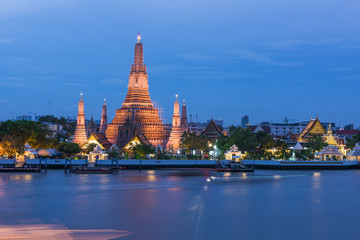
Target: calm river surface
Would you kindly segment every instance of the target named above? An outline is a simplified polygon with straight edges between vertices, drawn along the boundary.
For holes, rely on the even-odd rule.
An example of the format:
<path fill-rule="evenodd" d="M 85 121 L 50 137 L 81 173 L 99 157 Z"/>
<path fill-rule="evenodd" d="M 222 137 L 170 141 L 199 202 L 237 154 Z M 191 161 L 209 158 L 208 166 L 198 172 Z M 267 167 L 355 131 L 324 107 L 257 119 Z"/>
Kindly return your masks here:
<path fill-rule="evenodd" d="M 46 173 L 0 173 L 0 238 L 4 238 L 11 227 L 42 226 L 42 228 L 61 229 L 70 232 L 64 239 L 76 236 L 70 231 L 96 229 L 120 230 L 117 239 L 300 239 L 359 239 L 360 207 L 360 170 L 316 171 L 284 171 L 258 170 L 254 173 L 218 173 L 218 174 L 161 170 L 155 171 L 144 170 L 140 173 L 136 171 L 127 171 L 112 175 L 65 174 L 62 170 L 50 170 Z M 41 233 L 41 229 L 36 232 Z"/>

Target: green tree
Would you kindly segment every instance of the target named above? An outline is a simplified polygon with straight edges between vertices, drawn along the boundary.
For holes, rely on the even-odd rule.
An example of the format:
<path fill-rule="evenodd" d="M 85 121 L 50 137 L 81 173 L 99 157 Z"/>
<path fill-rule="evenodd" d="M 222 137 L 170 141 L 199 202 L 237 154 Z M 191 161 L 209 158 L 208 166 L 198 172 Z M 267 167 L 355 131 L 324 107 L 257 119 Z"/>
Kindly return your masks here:
<path fill-rule="evenodd" d="M 60 143 L 57 148 L 59 151 L 64 153 L 66 157 L 69 157 L 75 154 L 76 154 L 80 153 L 81 149 L 79 145 L 75 143 L 67 142 L 62 142 L 64 143 Z"/>
<path fill-rule="evenodd" d="M 359 143 L 360 141 L 360 133 L 358 133 L 358 134 L 352 137 L 352 139 L 347 139 L 346 142 L 346 147 L 350 149 L 353 149 L 355 147 L 356 143 Z"/>
<path fill-rule="evenodd" d="M 141 142 L 138 144 L 134 145 L 131 149 L 136 155 L 142 158 L 144 158 L 147 154 L 151 154 L 155 153 L 153 146 L 146 144 L 142 142 Z"/>
<path fill-rule="evenodd" d="M 276 153 L 276 155 L 278 155 L 280 159 L 287 159 L 289 158 L 288 149 L 287 143 L 281 140 L 277 140 L 275 143 Z"/>
<path fill-rule="evenodd" d="M 237 146 L 240 151 L 245 152 L 254 152 L 256 149 L 258 145 L 257 139 L 255 134 L 249 129 L 248 128 L 244 129 L 245 128 L 238 127 L 235 131 L 230 137 L 228 142 L 226 146 L 226 149 L 228 149 L 234 144 Z"/>
<path fill-rule="evenodd" d="M 320 151 L 321 150 L 328 145 L 321 136 L 311 136 L 308 140 L 307 144 L 306 145 L 308 149 L 313 153 L 311 154 L 315 154 L 316 151 Z"/>
<path fill-rule="evenodd" d="M 97 145 L 98 144 L 92 143 L 91 143 L 87 145 L 85 151 L 87 154 L 88 154 L 93 151 L 94 151 L 94 150 Z"/>
<path fill-rule="evenodd" d="M 269 160 L 271 157 L 268 152 L 268 150 L 274 148 L 275 146 L 275 142 L 271 136 L 267 133 L 262 131 L 260 131 L 256 133 L 256 138 L 259 145 L 259 149 L 262 156 L 266 156 Z"/>
<path fill-rule="evenodd" d="M 209 142 L 210 144 L 210 141 L 208 137 L 204 135 L 198 135 L 195 133 L 188 132 L 184 132 L 181 138 L 180 143 L 180 147 L 187 150 L 185 151 L 189 154 L 190 154 L 192 150 L 198 150 L 203 151 L 204 154 L 208 153 L 210 149 Z"/>
<path fill-rule="evenodd" d="M 6 149 L 12 149 L 11 151 L 7 151 L 12 157 L 14 152 L 19 154 L 23 154 L 25 143 L 29 143 L 33 148 L 49 148 L 54 147 L 55 142 L 49 137 L 50 131 L 47 125 L 43 124 L 40 122 L 28 121 L 26 120 L 12 121 L 9 120 L 0 124 L 0 146 Z"/>

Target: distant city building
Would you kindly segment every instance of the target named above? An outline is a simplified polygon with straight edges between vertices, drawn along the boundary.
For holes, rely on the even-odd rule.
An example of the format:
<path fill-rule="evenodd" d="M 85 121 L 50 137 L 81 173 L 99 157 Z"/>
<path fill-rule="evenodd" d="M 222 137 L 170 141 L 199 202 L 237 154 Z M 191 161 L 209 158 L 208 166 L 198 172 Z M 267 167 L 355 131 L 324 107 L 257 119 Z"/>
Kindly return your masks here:
<path fill-rule="evenodd" d="M 48 124 L 46 123 L 51 132 L 49 136 L 50 137 L 54 138 L 58 135 L 63 133 L 63 126 L 58 124 Z"/>
<path fill-rule="evenodd" d="M 338 130 L 334 132 L 339 138 L 344 139 L 344 140 L 346 144 L 347 139 L 352 140 L 353 137 L 359 134 L 360 134 L 360 130 L 354 129 L 345 129 L 341 130 Z"/>
<path fill-rule="evenodd" d="M 289 133 L 294 134 L 298 134 L 302 133 L 308 124 L 308 122 L 302 122 L 298 123 L 271 123 L 267 125 L 270 127 L 270 134 L 276 136 L 280 136 L 280 137 L 288 135 Z"/>
<path fill-rule="evenodd" d="M 349 124 L 345 126 L 344 129 L 354 129 L 354 124 Z"/>
<path fill-rule="evenodd" d="M 245 116 L 241 118 L 241 127 L 243 128 L 247 128 L 247 127 L 249 124 L 249 118 L 246 114 Z"/>
<path fill-rule="evenodd" d="M 20 115 L 16 117 L 16 120 L 23 120 L 32 121 L 32 116 L 30 115 Z"/>
<path fill-rule="evenodd" d="M 190 122 L 189 125 L 189 131 L 193 133 L 197 133 L 195 134 L 199 135 L 206 129 L 207 125 L 206 123 L 196 123 Z"/>

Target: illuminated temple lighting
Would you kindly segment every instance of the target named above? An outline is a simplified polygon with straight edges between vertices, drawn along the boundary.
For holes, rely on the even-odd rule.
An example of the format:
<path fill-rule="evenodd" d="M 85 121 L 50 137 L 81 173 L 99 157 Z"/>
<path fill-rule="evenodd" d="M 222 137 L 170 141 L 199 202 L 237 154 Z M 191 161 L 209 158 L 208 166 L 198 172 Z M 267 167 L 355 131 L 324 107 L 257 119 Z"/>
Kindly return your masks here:
<path fill-rule="evenodd" d="M 145 139 L 154 146 L 158 146 L 165 147 L 168 134 L 167 133 L 165 127 L 160 118 L 159 110 L 155 108 L 150 98 L 149 91 L 148 77 L 145 64 L 143 62 L 143 45 L 140 41 L 141 37 L 138 33 L 138 41 L 135 45 L 134 63 L 131 67 L 129 79 L 128 90 L 126 97 L 120 109 L 117 109 L 115 116 L 111 123 L 108 126 L 105 133 L 108 140 L 113 144 L 115 144 L 120 147 L 124 147 L 132 138 L 136 133 Z"/>
<path fill-rule="evenodd" d="M 180 113 L 178 98 L 178 95 L 176 95 L 176 99 L 174 103 L 174 109 L 172 123 L 172 127 L 170 135 L 168 142 L 166 146 L 166 149 L 170 151 L 171 150 L 174 152 L 178 152 L 178 151 L 180 148 L 180 142 L 183 131 L 180 125 L 181 124 Z"/>
<path fill-rule="evenodd" d="M 77 123 L 73 139 L 73 142 L 79 144 L 79 145 L 83 145 L 87 140 L 86 128 L 85 123 L 85 119 L 84 106 L 83 95 L 84 94 L 80 93 L 81 97 L 78 104 L 78 110 Z"/>

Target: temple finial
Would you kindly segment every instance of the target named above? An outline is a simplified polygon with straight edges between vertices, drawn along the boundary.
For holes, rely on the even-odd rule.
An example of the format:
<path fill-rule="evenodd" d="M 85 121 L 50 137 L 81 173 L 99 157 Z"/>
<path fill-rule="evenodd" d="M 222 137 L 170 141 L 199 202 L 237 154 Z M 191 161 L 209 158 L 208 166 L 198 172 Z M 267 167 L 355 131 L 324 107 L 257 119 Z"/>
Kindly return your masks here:
<path fill-rule="evenodd" d="M 176 96 L 176 102 L 178 99 L 178 94 L 174 95 Z"/>
<path fill-rule="evenodd" d="M 183 103 L 185 106 L 185 99 L 183 99 Z"/>
<path fill-rule="evenodd" d="M 81 97 L 81 101 L 83 98 L 83 93 L 80 93 Z"/>
<path fill-rule="evenodd" d="M 104 99 L 104 104 L 106 104 L 106 99 Z"/>
<path fill-rule="evenodd" d="M 137 37 L 138 41 L 139 43 L 141 39 L 141 36 L 139 32 Z"/>

